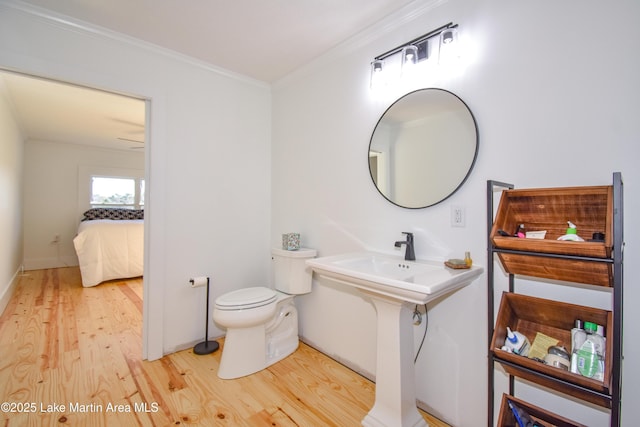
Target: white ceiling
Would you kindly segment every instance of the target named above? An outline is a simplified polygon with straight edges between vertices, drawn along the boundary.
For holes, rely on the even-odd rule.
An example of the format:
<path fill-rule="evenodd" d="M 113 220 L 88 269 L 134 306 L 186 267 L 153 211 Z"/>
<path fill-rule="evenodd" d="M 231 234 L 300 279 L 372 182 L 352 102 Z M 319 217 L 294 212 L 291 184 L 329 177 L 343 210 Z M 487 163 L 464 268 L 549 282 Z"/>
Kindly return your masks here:
<path fill-rule="evenodd" d="M 347 39 L 361 32 L 414 0 L 187 0 L 152 0 L 142 1 L 120 0 L 96 1 L 66 0 L 23 0 L 45 14 L 50 13 L 58 19 L 69 19 L 76 25 L 86 23 L 93 27 L 106 28 L 261 81 L 272 83 L 323 54 Z M 126 140 L 140 141 L 144 139 L 144 102 L 103 92 L 0 72 L 0 85 L 4 85 L 25 138 L 93 145 L 127 150 L 141 148 L 141 143 Z"/>
<path fill-rule="evenodd" d="M 83 87 L 7 72 L 0 72 L 0 94 L 5 93 L 11 109 L 25 140 L 33 140 L 69 143 L 115 149 L 144 149 L 145 113 L 145 102 L 141 100 Z"/>
<path fill-rule="evenodd" d="M 406 5 L 414 0 L 152 0 L 141 1 L 121 0 L 89 1 L 73 0 L 27 0 L 24 2 L 88 23 L 134 37 L 232 71 L 263 81 L 272 83 Z"/>

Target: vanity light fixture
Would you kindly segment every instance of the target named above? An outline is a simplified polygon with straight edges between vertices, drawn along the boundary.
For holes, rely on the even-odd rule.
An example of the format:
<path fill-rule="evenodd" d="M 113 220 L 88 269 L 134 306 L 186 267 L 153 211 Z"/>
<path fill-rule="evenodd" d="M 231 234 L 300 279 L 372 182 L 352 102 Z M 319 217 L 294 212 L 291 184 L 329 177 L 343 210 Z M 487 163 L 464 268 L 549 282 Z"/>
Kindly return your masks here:
<path fill-rule="evenodd" d="M 402 53 L 402 62 L 403 66 L 408 64 L 413 65 L 417 64 L 418 60 L 418 50 L 417 46 L 413 45 L 408 45 L 403 48 Z"/>
<path fill-rule="evenodd" d="M 417 64 L 428 59 L 430 54 L 429 47 L 429 40 L 438 36 L 440 41 L 439 45 L 441 50 L 444 44 L 455 44 L 457 40 L 457 30 L 458 24 L 454 24 L 450 22 L 402 45 L 396 47 L 375 57 L 371 64 L 371 86 L 372 88 L 378 84 L 377 80 L 383 80 L 382 76 L 385 72 L 385 60 L 401 52 L 401 66 L 404 72 L 405 67 Z"/>
<path fill-rule="evenodd" d="M 458 56 L 458 35 L 457 28 L 449 28 L 440 33 L 439 56 L 439 63 L 442 65 L 448 65 L 452 60 Z"/>
<path fill-rule="evenodd" d="M 383 85 L 384 73 L 384 60 L 374 60 L 371 65 L 370 85 L 372 89 L 378 86 Z"/>
<path fill-rule="evenodd" d="M 402 50 L 402 56 L 401 63 L 402 71 L 403 75 L 411 71 L 415 66 L 418 62 L 418 50 L 417 46 L 413 45 L 407 45 Z"/>
<path fill-rule="evenodd" d="M 454 43 L 457 39 L 457 28 L 448 28 L 441 33 L 441 43 L 443 44 L 447 44 Z"/>
<path fill-rule="evenodd" d="M 372 64 L 372 71 L 376 73 L 379 72 L 381 72 L 383 69 L 384 64 L 384 60 L 375 60 Z"/>

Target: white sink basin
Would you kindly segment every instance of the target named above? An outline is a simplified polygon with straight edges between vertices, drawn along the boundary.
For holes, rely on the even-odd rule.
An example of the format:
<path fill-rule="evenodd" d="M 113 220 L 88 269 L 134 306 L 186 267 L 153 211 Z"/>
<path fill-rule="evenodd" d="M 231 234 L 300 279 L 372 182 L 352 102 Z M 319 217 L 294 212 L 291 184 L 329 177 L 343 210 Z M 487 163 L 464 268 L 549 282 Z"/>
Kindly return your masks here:
<path fill-rule="evenodd" d="M 363 290 L 412 303 L 423 304 L 434 299 L 467 285 L 484 271 L 481 267 L 474 266 L 469 269 L 462 269 L 456 270 L 445 267 L 444 264 L 430 261 L 405 261 L 402 257 L 370 252 L 360 252 L 312 259 L 305 261 L 318 275 L 328 277 L 332 279 Z"/>

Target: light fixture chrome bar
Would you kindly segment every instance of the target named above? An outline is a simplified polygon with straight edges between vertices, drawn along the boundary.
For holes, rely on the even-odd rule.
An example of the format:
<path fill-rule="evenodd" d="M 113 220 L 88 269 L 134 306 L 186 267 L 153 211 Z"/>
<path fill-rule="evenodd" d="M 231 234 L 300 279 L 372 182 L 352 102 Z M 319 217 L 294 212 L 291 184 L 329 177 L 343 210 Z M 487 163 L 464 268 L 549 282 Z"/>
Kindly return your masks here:
<path fill-rule="evenodd" d="M 447 29 L 454 28 L 458 27 L 458 24 L 454 24 L 451 22 L 431 31 L 402 45 L 396 47 L 386 52 L 375 57 L 374 60 L 383 60 L 401 51 L 406 46 L 411 45 L 415 45 L 423 42 L 438 35 L 443 31 Z"/>

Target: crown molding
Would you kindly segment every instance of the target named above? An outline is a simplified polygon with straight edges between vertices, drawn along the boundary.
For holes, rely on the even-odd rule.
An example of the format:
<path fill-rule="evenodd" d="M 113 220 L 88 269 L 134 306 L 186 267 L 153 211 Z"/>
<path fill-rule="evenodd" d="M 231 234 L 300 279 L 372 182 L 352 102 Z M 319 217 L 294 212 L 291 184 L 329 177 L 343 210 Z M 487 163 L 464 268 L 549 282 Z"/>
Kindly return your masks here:
<path fill-rule="evenodd" d="M 71 31 L 93 36 L 97 36 L 124 44 L 163 56 L 167 58 L 217 74 L 221 76 L 264 88 L 271 87 L 268 83 L 243 75 L 175 51 L 109 29 L 79 20 L 30 4 L 17 0 L 0 0 L 0 9 L 4 8 L 19 12 L 66 31 Z"/>

